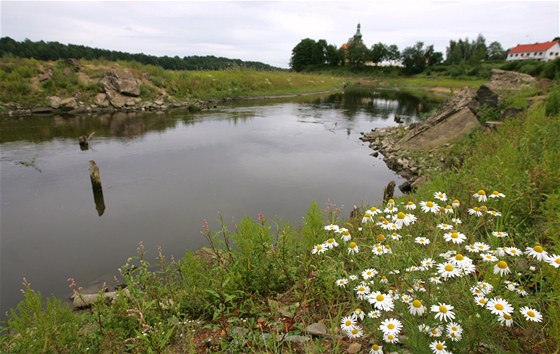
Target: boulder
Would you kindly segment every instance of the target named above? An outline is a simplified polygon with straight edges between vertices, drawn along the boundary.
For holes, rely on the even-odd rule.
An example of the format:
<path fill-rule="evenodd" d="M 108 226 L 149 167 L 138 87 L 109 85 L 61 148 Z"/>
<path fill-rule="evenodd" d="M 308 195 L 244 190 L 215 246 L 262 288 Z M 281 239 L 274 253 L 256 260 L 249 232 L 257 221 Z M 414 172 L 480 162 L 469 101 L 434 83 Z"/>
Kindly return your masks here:
<path fill-rule="evenodd" d="M 407 149 L 423 149 L 437 147 L 452 142 L 461 137 L 471 132 L 472 130 L 482 126 L 474 112 L 478 109 L 479 104 L 476 98 L 478 94 L 471 88 L 465 87 L 444 104 L 437 112 L 426 121 L 413 129 L 410 129 L 401 140 L 397 143 L 399 147 Z"/>
<path fill-rule="evenodd" d="M 140 86 L 139 82 L 135 79 L 133 75 L 127 71 L 118 69 L 107 72 L 105 76 L 102 80 L 104 87 L 105 91 L 109 96 L 109 92 L 113 92 L 121 95 L 134 97 L 138 97 L 140 94 Z"/>
<path fill-rule="evenodd" d="M 105 93 L 98 93 L 95 97 L 95 104 L 100 107 L 107 107 L 109 106 L 109 102 Z"/>
<path fill-rule="evenodd" d="M 57 96 L 50 96 L 46 98 L 49 100 L 49 106 L 54 109 L 58 109 L 60 107 L 61 103 L 61 98 Z"/>
<path fill-rule="evenodd" d="M 78 107 L 78 103 L 77 99 L 73 97 L 68 97 L 70 98 L 65 98 L 60 101 L 60 108 L 67 110 L 72 110 L 77 108 Z"/>

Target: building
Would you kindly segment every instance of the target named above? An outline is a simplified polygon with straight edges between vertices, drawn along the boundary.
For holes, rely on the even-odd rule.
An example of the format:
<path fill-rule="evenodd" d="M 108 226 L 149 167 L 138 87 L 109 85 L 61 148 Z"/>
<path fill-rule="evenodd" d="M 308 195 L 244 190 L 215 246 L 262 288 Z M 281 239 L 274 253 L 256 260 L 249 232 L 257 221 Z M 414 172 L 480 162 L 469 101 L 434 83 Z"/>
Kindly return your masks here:
<path fill-rule="evenodd" d="M 542 61 L 548 61 L 553 60 L 560 57 L 560 41 L 556 40 L 554 41 L 546 42 L 542 43 L 526 44 L 520 44 L 513 48 L 509 50 L 505 61 L 529 60 Z"/>

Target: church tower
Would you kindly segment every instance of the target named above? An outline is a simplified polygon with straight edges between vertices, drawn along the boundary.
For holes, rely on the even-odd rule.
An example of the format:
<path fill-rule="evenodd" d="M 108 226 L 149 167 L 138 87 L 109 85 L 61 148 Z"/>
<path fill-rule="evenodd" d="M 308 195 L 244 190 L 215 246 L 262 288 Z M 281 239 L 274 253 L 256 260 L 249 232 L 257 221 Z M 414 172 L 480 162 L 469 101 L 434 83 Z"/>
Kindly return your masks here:
<path fill-rule="evenodd" d="M 354 39 L 359 40 L 363 39 L 362 38 L 361 30 L 361 26 L 360 23 L 358 23 L 357 28 L 357 30 L 354 36 Z"/>

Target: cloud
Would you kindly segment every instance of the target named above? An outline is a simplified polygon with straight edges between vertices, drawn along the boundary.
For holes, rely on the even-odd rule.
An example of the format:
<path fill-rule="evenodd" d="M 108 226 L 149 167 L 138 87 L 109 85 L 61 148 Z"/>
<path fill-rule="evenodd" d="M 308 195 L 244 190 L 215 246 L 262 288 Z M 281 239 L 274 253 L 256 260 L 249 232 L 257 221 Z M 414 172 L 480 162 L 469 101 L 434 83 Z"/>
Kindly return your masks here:
<path fill-rule="evenodd" d="M 518 43 L 550 40 L 559 34 L 559 5 L 557 1 L 330 1 L 323 2 L 313 1 L 167 1 L 3 1 L 1 3 L 1 34 L 19 40 L 29 39 L 78 44 L 113 50 L 169 56 L 212 55 L 258 61 L 287 68 L 292 48 L 303 38 L 324 39 L 330 44 L 342 45 L 355 33 L 357 22 L 361 23 L 364 42 L 369 46 L 379 42 L 398 45 L 401 50 L 419 41 L 434 45 L 436 50 L 444 51 L 449 41 L 467 37 L 473 39 L 482 33 L 488 41 L 499 41 L 506 48 L 514 46 Z"/>

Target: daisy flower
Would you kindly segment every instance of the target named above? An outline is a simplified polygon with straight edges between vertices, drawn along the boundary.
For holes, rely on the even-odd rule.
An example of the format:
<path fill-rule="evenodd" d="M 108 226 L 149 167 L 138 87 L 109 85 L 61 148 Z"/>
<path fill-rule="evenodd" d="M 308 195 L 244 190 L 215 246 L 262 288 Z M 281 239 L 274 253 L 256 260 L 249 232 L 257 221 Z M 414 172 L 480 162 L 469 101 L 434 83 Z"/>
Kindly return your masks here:
<path fill-rule="evenodd" d="M 430 328 L 429 326 L 425 324 L 422 324 L 418 326 L 418 330 L 422 333 L 429 333 L 431 329 Z"/>
<path fill-rule="evenodd" d="M 452 278 L 460 275 L 460 269 L 452 264 L 451 262 L 445 262 L 447 263 L 442 263 L 437 265 L 437 270 L 438 274 L 446 280 L 449 278 Z"/>
<path fill-rule="evenodd" d="M 325 243 L 324 245 L 329 249 L 331 249 L 338 246 L 339 245 L 334 238 L 329 238 Z"/>
<path fill-rule="evenodd" d="M 447 201 L 447 197 L 446 193 L 440 192 L 435 192 L 433 196 L 434 196 L 434 198 L 439 200 L 442 201 Z"/>
<path fill-rule="evenodd" d="M 489 195 L 487 196 L 490 198 L 505 198 L 505 195 L 504 194 L 499 192 L 495 190 Z"/>
<path fill-rule="evenodd" d="M 498 261 L 498 258 L 492 254 L 490 253 L 484 253 L 480 255 L 483 262 L 494 262 Z"/>
<path fill-rule="evenodd" d="M 429 328 L 429 332 L 428 332 L 431 337 L 439 337 L 443 335 L 443 331 L 441 326 L 436 326 L 438 327 L 431 328 L 427 327 Z"/>
<path fill-rule="evenodd" d="M 318 244 L 313 247 L 312 254 L 320 254 L 326 252 L 327 248 L 328 247 L 324 244 Z"/>
<path fill-rule="evenodd" d="M 433 341 L 429 346 L 433 353 L 436 354 L 447 354 L 446 346 L 445 342 L 441 341 Z"/>
<path fill-rule="evenodd" d="M 373 268 L 368 268 L 370 269 L 365 269 L 361 274 L 363 279 L 366 280 L 373 278 L 378 272 L 377 270 Z"/>
<path fill-rule="evenodd" d="M 392 318 L 391 318 L 383 320 L 379 326 L 379 330 L 381 330 L 382 331 L 384 335 L 392 334 L 396 336 L 399 334 L 403 326 L 401 322 L 399 320 Z"/>
<path fill-rule="evenodd" d="M 343 231 L 342 234 L 341 239 L 345 242 L 346 242 L 350 241 L 352 237 L 351 236 L 349 231 L 347 230 Z"/>
<path fill-rule="evenodd" d="M 345 287 L 348 283 L 348 279 L 344 278 L 343 278 L 336 280 L 336 285 L 339 287 Z"/>
<path fill-rule="evenodd" d="M 505 313 L 511 314 L 514 311 L 513 306 L 503 299 L 498 297 L 496 297 L 489 300 L 488 301 L 486 305 L 486 308 L 496 315 L 501 315 Z"/>
<path fill-rule="evenodd" d="M 452 202 L 451 206 L 452 204 L 452 207 L 457 208 L 460 206 L 460 201 L 456 199 Z"/>
<path fill-rule="evenodd" d="M 459 324 L 455 322 L 452 322 L 446 325 L 446 329 L 447 333 L 451 333 L 454 332 L 462 335 L 463 329 Z"/>
<path fill-rule="evenodd" d="M 443 235 L 444 239 L 448 242 L 452 242 L 456 244 L 460 244 L 464 242 L 466 240 L 466 236 L 462 233 L 458 232 L 455 230 L 451 230 L 451 232 L 446 233 Z"/>
<path fill-rule="evenodd" d="M 478 252 L 482 252 L 490 250 L 490 246 L 487 244 L 480 242 L 475 242 L 474 245 Z"/>
<path fill-rule="evenodd" d="M 446 322 L 449 320 L 453 320 L 455 317 L 455 315 L 453 311 L 451 311 L 455 308 L 451 305 L 443 303 L 439 303 L 438 305 L 432 305 L 431 308 L 431 312 L 432 312 L 436 313 L 435 318 Z"/>
<path fill-rule="evenodd" d="M 391 199 L 388 200 L 386 206 L 395 206 L 395 200 L 391 198 Z"/>
<path fill-rule="evenodd" d="M 369 354 L 383 354 L 383 347 L 379 345 L 375 344 L 373 344 L 370 349 Z"/>
<path fill-rule="evenodd" d="M 488 299 L 483 296 L 476 296 L 474 300 L 477 305 L 482 307 L 486 307 L 487 302 L 488 304 Z"/>
<path fill-rule="evenodd" d="M 470 289 L 474 296 L 475 295 L 481 295 L 479 294 L 485 295 L 489 294 L 493 289 L 495 287 L 489 283 L 484 281 L 480 281 Z"/>
<path fill-rule="evenodd" d="M 473 197 L 478 200 L 478 202 L 482 203 L 487 201 L 487 196 L 485 191 L 481 189 L 477 193 L 473 194 Z"/>
<path fill-rule="evenodd" d="M 415 242 L 422 245 L 426 245 L 430 244 L 430 240 L 424 237 L 416 237 L 415 240 Z"/>
<path fill-rule="evenodd" d="M 349 278 L 350 280 L 354 280 L 353 281 L 358 279 L 358 276 L 356 275 L 350 275 Z"/>
<path fill-rule="evenodd" d="M 505 325 L 505 326 L 509 327 L 513 325 L 513 319 L 511 314 L 505 313 L 499 316 L 498 317 L 498 321 L 499 321 L 501 325 Z"/>
<path fill-rule="evenodd" d="M 356 325 L 351 330 L 346 332 L 347 336 L 351 338 L 359 338 L 363 336 L 363 330 L 360 326 Z"/>
<path fill-rule="evenodd" d="M 450 332 L 447 334 L 447 338 L 451 339 L 453 341 L 460 341 L 462 338 L 462 333 L 454 332 Z M 451 352 L 446 352 L 449 353 Z"/>
<path fill-rule="evenodd" d="M 373 310 L 368 312 L 367 316 L 372 319 L 379 318 L 381 315 L 382 314 L 380 310 Z"/>
<path fill-rule="evenodd" d="M 388 204 L 386 208 L 384 210 L 385 213 L 391 214 L 396 213 L 398 212 L 398 208 L 395 207 L 394 204 Z"/>
<path fill-rule="evenodd" d="M 486 213 L 496 217 L 498 217 L 502 216 L 502 213 L 498 211 L 494 210 L 489 210 L 487 211 L 486 212 Z"/>
<path fill-rule="evenodd" d="M 366 210 L 363 217 L 362 218 L 361 223 L 364 224 L 370 222 L 374 222 L 372 212 L 370 210 Z"/>
<path fill-rule="evenodd" d="M 355 289 L 357 296 L 358 294 L 358 298 L 364 298 L 364 296 L 370 293 L 370 287 L 362 283 L 363 284 L 359 284 L 356 288 L 355 286 L 354 291 Z"/>
<path fill-rule="evenodd" d="M 515 247 L 504 247 L 504 252 L 509 255 L 512 256 L 519 256 L 523 255 L 523 251 Z"/>
<path fill-rule="evenodd" d="M 350 242 L 348 248 L 348 253 L 350 254 L 355 253 L 359 253 L 359 246 L 354 242 Z"/>
<path fill-rule="evenodd" d="M 548 255 L 548 253 L 544 250 L 542 246 L 538 245 L 537 245 L 533 247 L 527 247 L 525 251 L 525 254 L 539 261 L 545 260 Z"/>
<path fill-rule="evenodd" d="M 449 262 L 455 266 L 461 268 L 465 267 L 471 264 L 472 264 L 472 260 L 469 258 L 460 253 L 458 253 L 452 257 L 448 257 L 448 262 Z"/>
<path fill-rule="evenodd" d="M 470 215 L 474 215 L 478 217 L 482 216 L 483 215 L 481 209 L 479 207 L 475 206 L 473 207 L 468 209 L 469 216 Z"/>
<path fill-rule="evenodd" d="M 353 314 L 357 319 L 362 320 L 364 319 L 365 315 L 364 311 L 359 308 L 356 308 L 353 313 Z"/>
<path fill-rule="evenodd" d="M 406 294 L 402 294 L 401 297 L 400 296 L 402 302 L 408 304 L 412 302 L 413 300 L 413 299 L 410 295 Z"/>
<path fill-rule="evenodd" d="M 331 225 L 326 225 L 324 228 L 325 230 L 330 231 L 337 231 L 339 230 L 339 226 L 334 224 L 329 224 Z"/>
<path fill-rule="evenodd" d="M 524 288 L 523 286 L 518 286 L 518 287 L 514 289 L 516 293 L 517 293 L 521 296 L 527 296 L 528 294 L 528 293 Z"/>
<path fill-rule="evenodd" d="M 460 224 L 462 224 L 462 220 L 458 218 L 453 218 L 452 217 L 451 222 L 457 225 Z"/>
<path fill-rule="evenodd" d="M 503 238 L 508 236 L 508 233 L 500 231 L 494 231 L 493 230 L 492 235 L 498 238 Z"/>
<path fill-rule="evenodd" d="M 560 255 L 554 254 L 551 255 L 546 257 L 545 261 L 550 265 L 555 268 L 559 268 L 560 266 Z"/>
<path fill-rule="evenodd" d="M 417 316 L 421 316 L 424 314 L 427 309 L 423 304 L 421 300 L 417 299 L 415 299 L 410 303 L 409 310 L 410 314 Z"/>
<path fill-rule="evenodd" d="M 541 322 L 543 317 L 542 316 L 539 311 L 535 310 L 526 306 L 524 307 L 523 307 L 519 310 L 526 320 L 536 322 Z"/>
<path fill-rule="evenodd" d="M 357 323 L 357 319 L 355 315 L 350 315 L 352 316 L 347 316 L 342 318 L 341 321 L 341 329 L 344 331 L 348 332 L 352 330 L 356 325 Z"/>
<path fill-rule="evenodd" d="M 377 309 L 384 311 L 389 311 L 393 310 L 394 306 L 394 302 L 389 294 L 384 294 L 379 291 L 377 291 L 368 295 L 368 301 Z"/>
<path fill-rule="evenodd" d="M 408 226 L 411 224 L 415 223 L 416 219 L 415 215 L 410 214 L 406 214 L 402 212 L 397 213 L 393 218 L 393 222 L 401 227 L 404 226 Z"/>
<path fill-rule="evenodd" d="M 502 260 L 496 263 L 493 270 L 494 274 L 498 274 L 501 276 L 503 276 L 508 274 L 512 271 L 509 268 L 508 263 Z"/>
<path fill-rule="evenodd" d="M 415 210 L 417 208 L 416 204 L 411 201 L 408 201 L 406 205 L 405 204 L 405 209 L 410 210 Z"/>
<path fill-rule="evenodd" d="M 452 230 L 453 228 L 453 226 L 449 224 L 443 223 L 441 223 L 437 225 L 437 228 L 441 230 Z"/>
<path fill-rule="evenodd" d="M 453 214 L 454 212 L 454 210 L 452 206 L 450 205 L 446 205 L 444 209 L 445 214 Z"/>
<path fill-rule="evenodd" d="M 394 240 L 400 240 L 402 237 L 402 235 L 401 235 L 396 232 L 392 232 L 391 234 L 391 238 Z"/>
<path fill-rule="evenodd" d="M 432 258 L 426 258 L 421 261 L 421 266 L 428 269 L 433 267 L 436 263 Z"/>
<path fill-rule="evenodd" d="M 441 284 L 442 282 L 439 276 L 433 276 L 429 278 L 429 281 L 433 284 Z"/>
<path fill-rule="evenodd" d="M 399 340 L 397 336 L 392 334 L 388 334 L 383 336 L 383 340 L 388 343 L 398 343 Z"/>
<path fill-rule="evenodd" d="M 440 206 L 432 201 L 422 201 L 421 203 L 420 201 L 421 210 L 426 213 L 430 212 L 434 213 L 438 213 L 440 209 Z"/>

